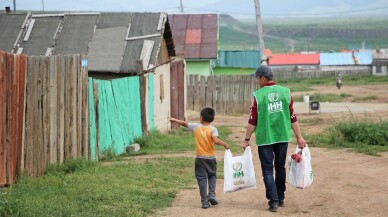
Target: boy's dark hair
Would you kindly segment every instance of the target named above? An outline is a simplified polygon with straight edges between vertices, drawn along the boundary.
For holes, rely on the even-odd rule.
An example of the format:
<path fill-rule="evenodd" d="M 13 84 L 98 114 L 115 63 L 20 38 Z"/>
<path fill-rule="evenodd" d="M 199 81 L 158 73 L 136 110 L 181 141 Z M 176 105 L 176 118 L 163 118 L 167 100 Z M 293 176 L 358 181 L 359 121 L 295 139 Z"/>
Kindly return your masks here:
<path fill-rule="evenodd" d="M 213 108 L 207 107 L 206 107 L 201 110 L 200 115 L 202 116 L 203 120 L 210 123 L 211 122 L 213 122 L 215 116 L 215 112 Z"/>

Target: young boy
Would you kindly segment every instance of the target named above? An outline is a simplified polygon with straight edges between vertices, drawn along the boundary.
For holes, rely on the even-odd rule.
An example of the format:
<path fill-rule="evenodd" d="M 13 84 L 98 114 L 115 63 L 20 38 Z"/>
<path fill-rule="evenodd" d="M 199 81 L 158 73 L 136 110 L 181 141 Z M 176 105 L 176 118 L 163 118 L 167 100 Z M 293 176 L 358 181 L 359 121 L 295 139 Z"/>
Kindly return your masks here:
<path fill-rule="evenodd" d="M 205 209 L 210 207 L 209 203 L 212 205 L 217 205 L 218 202 L 215 196 L 216 181 L 217 163 L 216 161 L 214 144 L 220 145 L 225 147 L 225 149 L 230 149 L 230 145 L 220 140 L 217 129 L 209 123 L 213 122 L 215 116 L 215 112 L 212 108 L 206 107 L 201 110 L 200 117 L 200 123 L 189 123 L 185 121 L 179 120 L 171 117 L 170 120 L 171 122 L 175 122 L 185 127 L 194 132 L 194 136 L 196 148 L 195 170 L 195 174 L 198 184 L 200 192 L 202 207 Z M 207 195 L 207 189 L 209 189 L 209 193 Z"/>

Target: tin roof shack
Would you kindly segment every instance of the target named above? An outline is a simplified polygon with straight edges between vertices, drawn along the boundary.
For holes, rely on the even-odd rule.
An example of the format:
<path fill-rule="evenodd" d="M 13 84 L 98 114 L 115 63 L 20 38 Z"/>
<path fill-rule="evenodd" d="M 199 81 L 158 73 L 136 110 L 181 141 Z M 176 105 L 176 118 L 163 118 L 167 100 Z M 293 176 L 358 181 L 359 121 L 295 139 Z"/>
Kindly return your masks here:
<path fill-rule="evenodd" d="M 210 60 L 217 59 L 218 39 L 218 14 L 175 14 L 169 15 L 169 19 L 173 35 L 176 53 L 179 54 L 183 54 L 187 63 L 187 74 L 211 75 L 213 74 Z"/>
<path fill-rule="evenodd" d="M 372 70 L 372 72 L 373 75 L 382 76 L 387 76 L 388 74 L 388 49 L 375 49 L 377 50 L 373 50 Z"/>
<path fill-rule="evenodd" d="M 107 146 L 120 142 L 123 147 L 116 148 L 115 153 L 122 153 L 125 145 L 133 141 L 135 137 L 141 136 L 142 132 L 156 129 L 165 132 L 170 129 L 171 125 L 167 118 L 171 115 L 183 119 L 185 115 L 184 102 L 179 109 L 179 115 L 171 113 L 172 96 L 171 94 L 179 94 L 184 96 L 185 86 L 172 90 L 171 78 L 172 68 L 171 62 L 175 57 L 175 52 L 172 34 L 167 14 L 161 13 L 50 13 L 29 13 L 19 14 L 0 14 L 0 49 L 10 52 L 44 56 L 72 54 L 86 54 L 87 58 L 83 59 L 82 64 L 88 67 L 89 77 L 90 104 L 94 103 L 93 97 L 98 96 L 98 117 L 100 145 L 105 142 Z M 182 65 L 179 69 L 180 74 L 185 73 L 184 60 L 178 58 L 174 61 Z M 94 83 L 99 87 L 93 94 Z M 180 76 L 181 81 L 184 85 L 184 76 Z M 92 106 L 90 113 L 96 112 Z M 127 138 L 126 134 L 131 134 L 131 138 Z"/>
<path fill-rule="evenodd" d="M 260 59 L 261 59 L 259 50 L 219 50 L 218 53 L 218 60 L 212 60 L 213 70 L 215 75 L 230 75 L 232 74 L 237 75 L 248 74 L 252 74 L 260 64 Z"/>
<path fill-rule="evenodd" d="M 331 71 L 336 73 L 334 74 L 340 74 L 344 75 L 348 74 L 359 75 L 372 75 L 371 63 L 372 64 L 372 52 L 363 52 L 353 51 L 355 52 L 335 53 L 320 53 L 320 65 L 322 71 Z"/>
<path fill-rule="evenodd" d="M 298 53 L 284 54 L 285 53 L 278 54 L 274 54 L 267 49 L 266 51 L 266 55 L 268 60 L 268 65 L 276 72 L 295 72 L 308 71 L 319 70 L 319 54 L 315 53 L 311 53 L 305 54 Z"/>

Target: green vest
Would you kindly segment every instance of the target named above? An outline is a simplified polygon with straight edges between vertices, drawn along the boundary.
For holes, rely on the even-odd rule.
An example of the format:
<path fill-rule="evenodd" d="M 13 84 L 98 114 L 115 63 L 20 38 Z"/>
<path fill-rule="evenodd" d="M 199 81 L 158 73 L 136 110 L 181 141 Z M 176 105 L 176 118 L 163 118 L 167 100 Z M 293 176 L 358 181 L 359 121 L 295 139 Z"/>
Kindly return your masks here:
<path fill-rule="evenodd" d="M 256 139 L 256 143 L 258 146 L 274 144 L 280 142 L 289 142 L 291 139 L 291 122 L 289 106 L 291 100 L 290 91 L 288 88 L 276 85 L 271 86 L 265 86 L 261 88 L 254 92 L 254 97 L 256 98 L 258 111 L 257 124 L 255 131 Z"/>

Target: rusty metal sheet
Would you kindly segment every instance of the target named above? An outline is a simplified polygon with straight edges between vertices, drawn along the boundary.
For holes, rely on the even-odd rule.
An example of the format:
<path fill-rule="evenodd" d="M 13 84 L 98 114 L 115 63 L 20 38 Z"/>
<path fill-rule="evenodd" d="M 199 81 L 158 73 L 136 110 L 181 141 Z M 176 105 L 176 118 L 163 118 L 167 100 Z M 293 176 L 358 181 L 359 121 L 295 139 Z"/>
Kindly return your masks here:
<path fill-rule="evenodd" d="M 171 28 L 173 32 L 174 43 L 175 45 L 175 50 L 177 54 L 184 54 L 185 58 L 192 59 L 217 59 L 218 29 L 218 18 L 217 14 L 201 14 L 181 15 L 175 14 L 177 15 L 170 15 L 169 17 L 172 23 Z M 195 46 L 195 44 L 200 44 L 200 46 Z M 187 32 L 183 33 L 184 29 Z"/>
<path fill-rule="evenodd" d="M 199 58 L 200 56 L 200 50 L 201 44 L 186 44 L 185 47 L 185 58 Z"/>
<path fill-rule="evenodd" d="M 172 32 L 173 36 L 174 44 L 177 45 L 181 45 L 185 44 L 186 36 L 186 30 L 175 30 Z"/>
<path fill-rule="evenodd" d="M 205 44 L 217 44 L 218 38 L 217 33 L 218 33 L 217 29 L 205 29 L 203 30 L 202 31 L 202 43 Z"/>
<path fill-rule="evenodd" d="M 218 29 L 218 21 L 217 21 L 218 19 L 217 14 L 204 14 L 202 20 L 202 28 L 205 29 Z"/>
<path fill-rule="evenodd" d="M 208 59 L 215 58 L 217 55 L 217 44 L 201 44 L 200 51 L 200 58 Z"/>
<path fill-rule="evenodd" d="M 186 38 L 185 40 L 186 44 L 200 44 L 201 42 L 201 33 L 202 33 L 201 29 L 188 29 L 186 32 Z"/>
<path fill-rule="evenodd" d="M 187 29 L 201 29 L 202 27 L 202 21 L 203 23 L 202 19 L 203 15 L 201 14 L 190 14 L 189 16 L 188 14 L 187 21 Z"/>
<path fill-rule="evenodd" d="M 187 28 L 187 16 L 189 15 L 173 15 L 173 18 L 171 28 L 174 30 L 186 30 Z"/>

